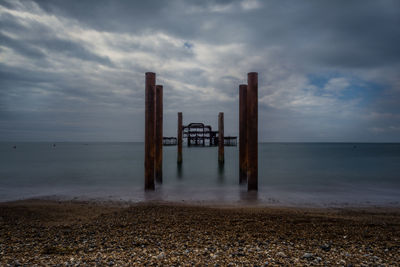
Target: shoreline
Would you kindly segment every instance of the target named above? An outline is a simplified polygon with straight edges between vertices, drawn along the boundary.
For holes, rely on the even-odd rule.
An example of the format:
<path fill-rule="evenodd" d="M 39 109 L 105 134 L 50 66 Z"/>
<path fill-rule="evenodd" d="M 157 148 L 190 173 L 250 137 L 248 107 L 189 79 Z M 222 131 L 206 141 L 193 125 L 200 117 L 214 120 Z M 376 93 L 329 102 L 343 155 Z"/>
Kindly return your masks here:
<path fill-rule="evenodd" d="M 208 200 L 188 199 L 167 199 L 159 198 L 156 192 L 151 192 L 143 197 L 135 200 L 131 199 L 118 198 L 113 196 L 105 197 L 88 197 L 78 196 L 52 195 L 33 197 L 4 200 L 0 200 L 0 205 L 4 204 L 15 203 L 44 202 L 59 202 L 82 203 L 90 204 L 126 206 L 146 204 L 175 205 L 180 205 L 204 207 L 215 207 L 250 208 L 254 207 L 263 208 L 279 208 L 302 209 L 319 209 L 323 210 L 334 209 L 379 209 L 400 211 L 400 203 L 397 201 L 392 201 L 381 203 L 366 201 L 341 202 L 337 201 L 316 203 L 319 201 L 300 201 L 296 203 L 293 201 L 287 201 L 271 198 L 267 200 L 258 199 L 252 195 L 248 195 L 244 198 L 240 200 L 223 200 L 212 199 Z"/>
<path fill-rule="evenodd" d="M 111 266 L 152 264 L 159 265 L 232 265 L 295 265 L 320 265 L 367 266 L 372 265 L 393 266 L 400 264 L 400 256 L 397 252 L 400 247 L 400 208 L 310 208 L 243 206 L 224 206 L 196 205 L 185 203 L 151 202 L 129 204 L 118 202 L 62 201 L 35 199 L 0 203 L 0 265 L 36 264 L 93 265 L 107 265 Z"/>

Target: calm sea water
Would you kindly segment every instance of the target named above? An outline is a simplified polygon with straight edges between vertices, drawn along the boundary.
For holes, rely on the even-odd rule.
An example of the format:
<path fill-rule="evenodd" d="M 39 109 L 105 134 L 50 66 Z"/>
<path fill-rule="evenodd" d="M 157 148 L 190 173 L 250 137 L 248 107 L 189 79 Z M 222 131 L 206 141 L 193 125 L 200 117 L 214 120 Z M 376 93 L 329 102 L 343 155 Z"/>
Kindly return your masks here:
<path fill-rule="evenodd" d="M 154 193 L 145 193 L 143 189 L 144 181 L 144 143 L 57 143 L 55 148 L 52 143 L 0 143 L 0 201 L 5 201 L 30 198 L 80 199 L 85 200 L 118 200 L 136 202 L 151 200 L 204 203 L 288 205 L 342 206 L 351 205 L 373 205 L 400 206 L 400 144 L 348 143 L 265 143 L 259 144 L 259 193 L 248 194 L 246 186 L 238 186 L 238 147 L 225 147 L 225 163 L 223 167 L 217 165 L 217 147 L 183 148 L 183 163 L 180 169 L 176 163 L 176 146 L 164 147 L 163 184 L 158 186 Z"/>

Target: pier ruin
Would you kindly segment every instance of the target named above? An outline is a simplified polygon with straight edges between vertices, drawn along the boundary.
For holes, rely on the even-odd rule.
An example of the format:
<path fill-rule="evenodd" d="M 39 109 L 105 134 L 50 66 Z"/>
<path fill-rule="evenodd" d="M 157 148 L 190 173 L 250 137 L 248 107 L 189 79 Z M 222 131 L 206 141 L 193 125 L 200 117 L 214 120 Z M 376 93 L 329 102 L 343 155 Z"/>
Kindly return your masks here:
<path fill-rule="evenodd" d="M 224 151 L 224 146 L 237 146 L 237 136 L 224 136 L 224 112 L 218 113 L 218 131 L 213 131 L 212 127 L 203 123 L 190 123 L 187 125 L 183 125 L 183 117 L 182 112 L 178 112 L 177 129 L 177 137 L 163 137 L 163 85 L 156 85 L 156 74 L 151 72 L 147 72 L 145 84 L 145 190 L 155 190 L 155 179 L 158 183 L 162 183 L 162 149 L 163 145 L 177 145 L 177 164 L 179 165 L 183 163 L 182 147 L 184 138 L 188 147 L 195 146 L 218 146 L 218 160 L 219 164 L 224 164 L 225 160 Z M 248 191 L 258 191 L 258 72 L 250 72 L 247 76 L 247 85 L 243 84 L 239 85 L 239 183 L 247 183 Z"/>

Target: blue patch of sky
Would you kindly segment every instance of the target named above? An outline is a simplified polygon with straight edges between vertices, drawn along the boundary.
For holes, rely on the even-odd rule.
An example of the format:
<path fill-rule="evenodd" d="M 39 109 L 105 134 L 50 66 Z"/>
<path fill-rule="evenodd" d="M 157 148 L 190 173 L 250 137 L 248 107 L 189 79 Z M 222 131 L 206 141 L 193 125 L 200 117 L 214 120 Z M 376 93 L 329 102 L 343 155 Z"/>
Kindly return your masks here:
<path fill-rule="evenodd" d="M 319 74 L 311 74 L 307 75 L 310 84 L 315 86 L 317 88 L 316 95 L 322 96 L 327 94 L 324 88 L 331 79 L 336 78 L 344 78 L 349 82 L 349 86 L 331 97 L 334 97 L 344 101 L 358 99 L 360 105 L 368 103 L 373 99 L 379 97 L 384 89 L 384 86 L 380 84 L 366 81 L 354 76 L 348 76 L 338 73 L 321 73 Z"/>
<path fill-rule="evenodd" d="M 184 47 L 188 49 L 191 49 L 193 46 L 193 44 L 187 41 L 184 43 Z"/>
<path fill-rule="evenodd" d="M 308 74 L 307 77 L 309 81 L 310 84 L 322 89 L 331 78 L 338 77 L 338 75 L 330 74 Z"/>

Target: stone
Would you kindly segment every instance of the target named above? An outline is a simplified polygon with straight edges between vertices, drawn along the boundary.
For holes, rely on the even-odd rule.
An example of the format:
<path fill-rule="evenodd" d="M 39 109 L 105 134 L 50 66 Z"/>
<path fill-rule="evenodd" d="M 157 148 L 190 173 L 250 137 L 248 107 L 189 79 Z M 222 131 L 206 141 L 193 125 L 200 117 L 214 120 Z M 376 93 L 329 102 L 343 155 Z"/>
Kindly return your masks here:
<path fill-rule="evenodd" d="M 157 254 L 157 259 L 159 259 L 159 260 L 164 258 L 165 257 L 165 253 L 163 252 L 161 252 L 158 256 Z"/>
<path fill-rule="evenodd" d="M 311 253 L 304 253 L 302 257 L 302 258 L 309 259 L 313 259 L 313 256 L 315 256 Z"/>
<path fill-rule="evenodd" d="M 380 261 L 380 258 L 376 256 L 372 256 L 372 259 L 375 261 Z"/>
<path fill-rule="evenodd" d="M 286 257 L 286 254 L 285 253 L 280 251 L 280 252 L 277 253 L 276 256 L 284 258 Z"/>
<path fill-rule="evenodd" d="M 330 251 L 331 247 L 330 244 L 324 244 L 320 246 L 321 249 L 326 252 Z"/>

